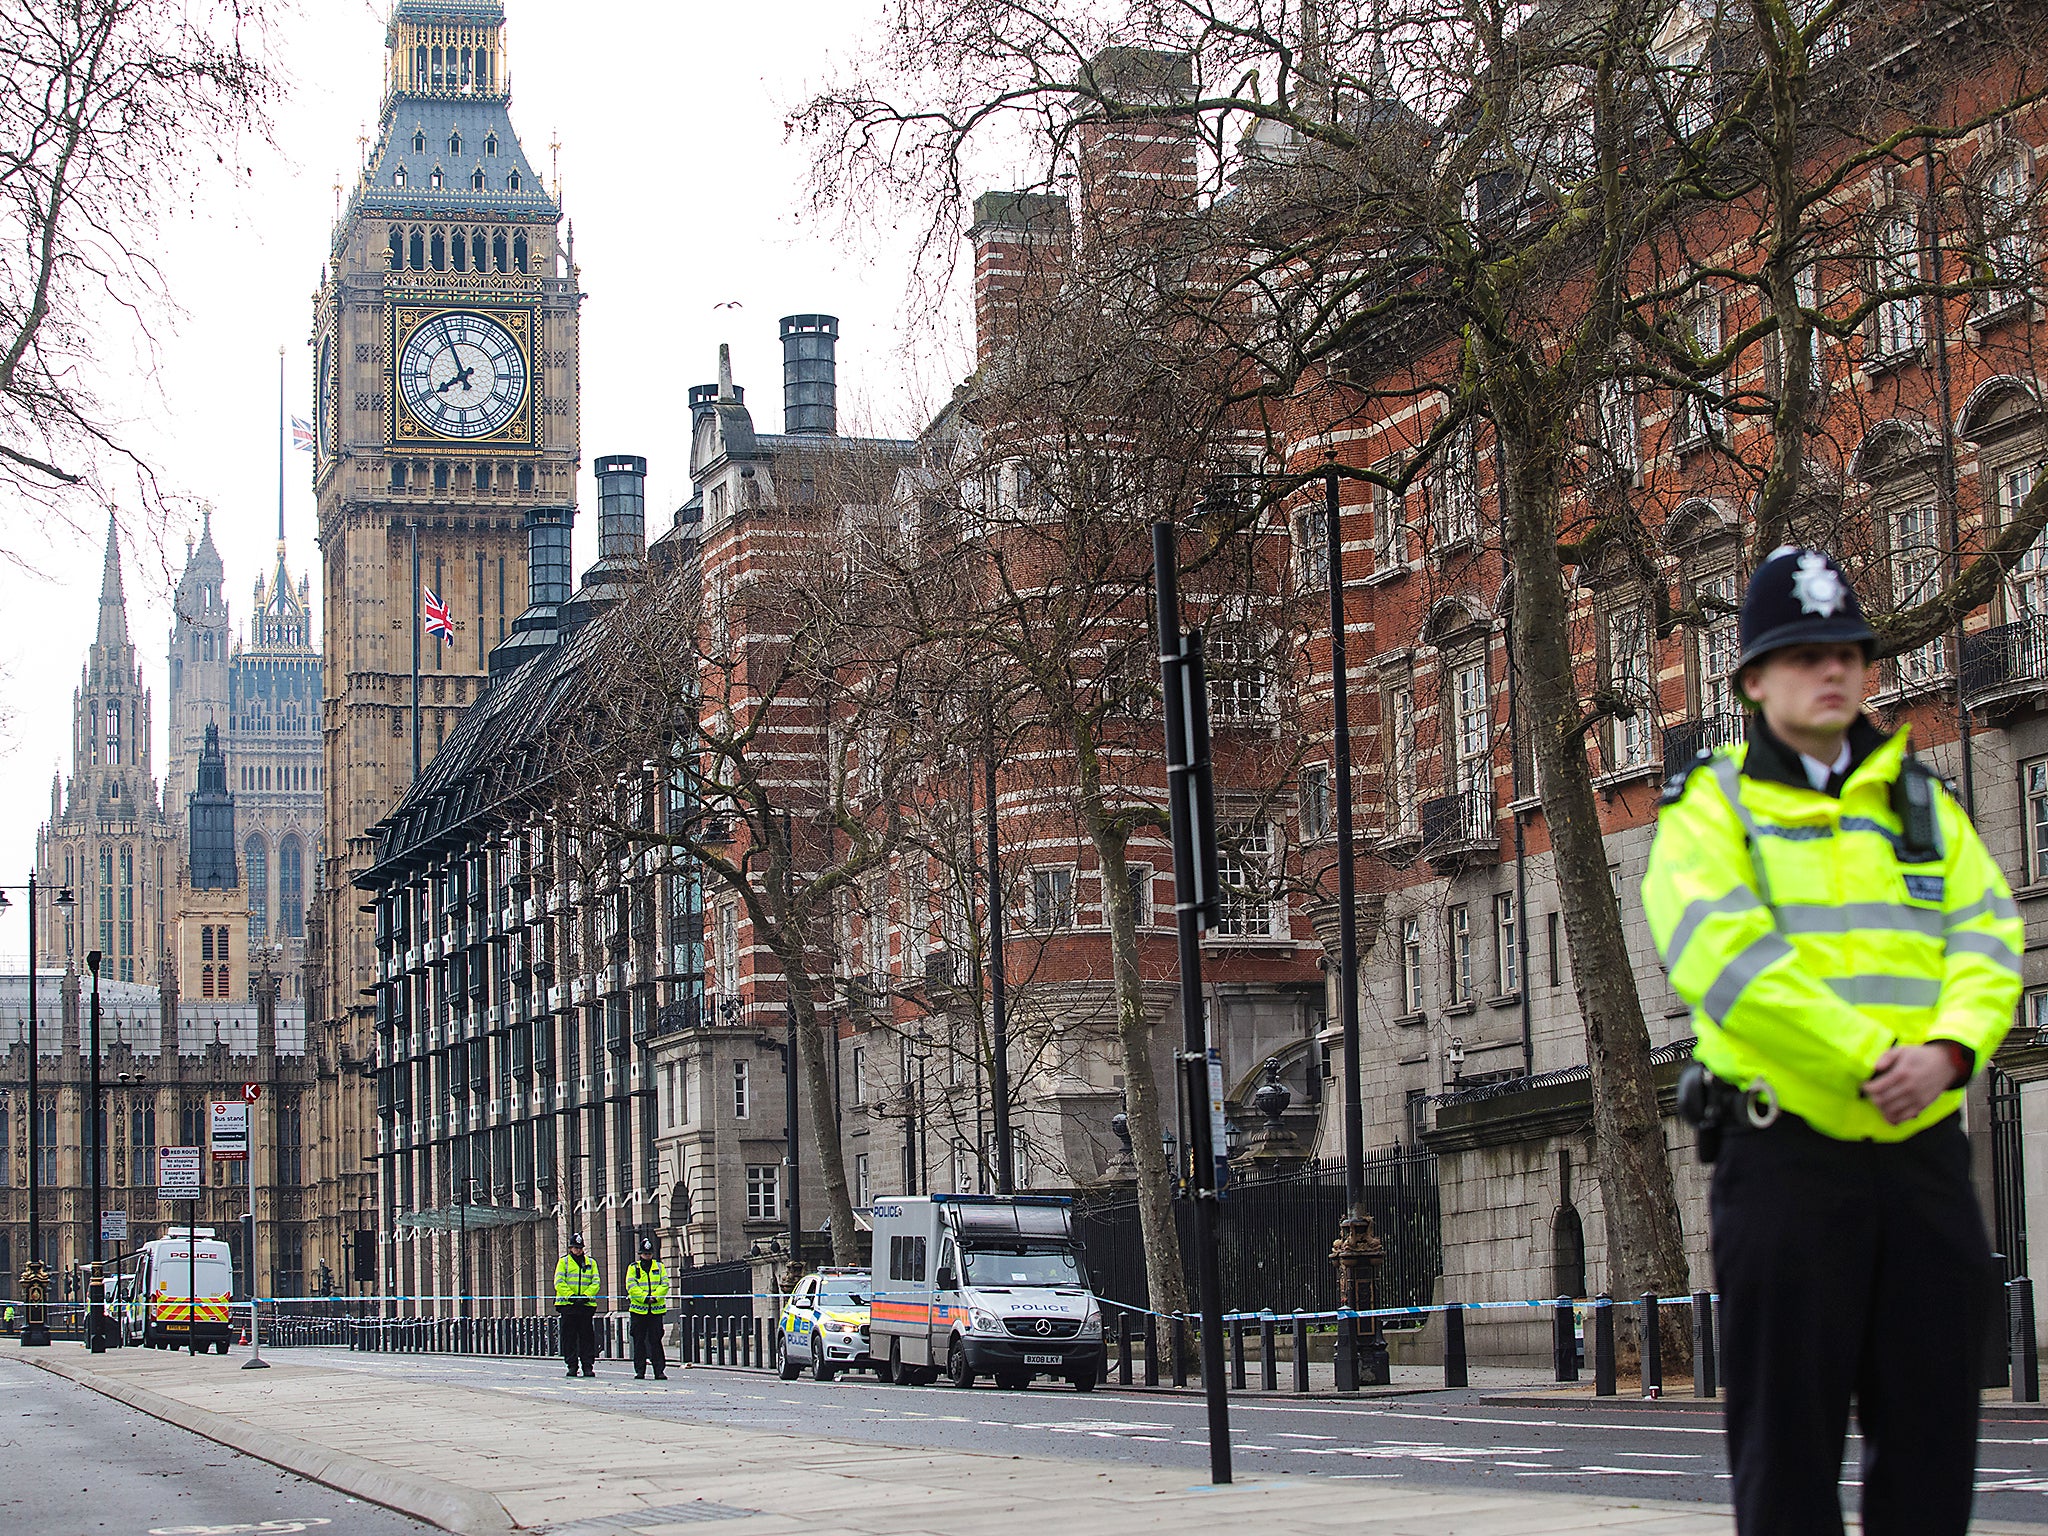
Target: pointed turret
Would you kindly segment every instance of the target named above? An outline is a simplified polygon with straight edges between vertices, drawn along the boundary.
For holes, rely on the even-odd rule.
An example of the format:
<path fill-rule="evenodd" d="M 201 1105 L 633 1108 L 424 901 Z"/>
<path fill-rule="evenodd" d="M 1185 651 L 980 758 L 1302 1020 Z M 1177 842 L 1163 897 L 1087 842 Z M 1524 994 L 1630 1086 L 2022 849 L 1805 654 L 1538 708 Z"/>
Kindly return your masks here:
<path fill-rule="evenodd" d="M 125 597 L 120 567 L 117 520 L 110 512 L 96 644 L 104 648 L 125 648 L 129 644 L 125 610 Z"/>

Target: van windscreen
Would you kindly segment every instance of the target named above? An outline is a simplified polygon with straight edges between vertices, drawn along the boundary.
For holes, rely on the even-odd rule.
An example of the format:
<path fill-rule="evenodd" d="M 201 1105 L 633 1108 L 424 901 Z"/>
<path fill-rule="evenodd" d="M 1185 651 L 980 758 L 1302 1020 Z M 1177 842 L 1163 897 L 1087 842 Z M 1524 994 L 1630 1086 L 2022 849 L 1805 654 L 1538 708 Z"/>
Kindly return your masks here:
<path fill-rule="evenodd" d="M 984 1245 L 963 1250 L 964 1283 L 973 1286 L 1085 1287 L 1086 1280 L 1077 1254 L 1065 1248 L 1030 1248 L 1019 1245 L 1007 1247 Z"/>

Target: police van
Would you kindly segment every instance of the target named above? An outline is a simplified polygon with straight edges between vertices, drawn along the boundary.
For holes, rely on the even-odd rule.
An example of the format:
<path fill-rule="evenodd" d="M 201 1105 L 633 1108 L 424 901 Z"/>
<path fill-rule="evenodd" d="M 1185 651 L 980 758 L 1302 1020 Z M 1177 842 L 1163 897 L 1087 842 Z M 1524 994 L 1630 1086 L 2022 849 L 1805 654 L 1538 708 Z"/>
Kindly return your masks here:
<path fill-rule="evenodd" d="M 937 1195 L 878 1199 L 872 1207 L 874 1255 L 870 1312 L 871 1350 L 882 1379 L 916 1384 L 933 1380 L 943 1371 L 955 1386 L 970 1387 L 984 1374 L 1006 1389 L 1023 1388 L 1039 1376 L 1064 1380 L 1082 1392 L 1093 1390 L 1104 1372 L 1102 1312 L 1090 1289 L 1082 1252 L 1072 1233 L 1071 1201 L 1065 1197 Z"/>
<path fill-rule="evenodd" d="M 125 1266 L 115 1292 L 123 1343 L 154 1348 L 185 1347 L 195 1340 L 224 1356 L 234 1335 L 232 1323 L 233 1266 L 230 1248 L 217 1239 L 213 1228 L 168 1227 L 165 1237 L 140 1245 Z"/>

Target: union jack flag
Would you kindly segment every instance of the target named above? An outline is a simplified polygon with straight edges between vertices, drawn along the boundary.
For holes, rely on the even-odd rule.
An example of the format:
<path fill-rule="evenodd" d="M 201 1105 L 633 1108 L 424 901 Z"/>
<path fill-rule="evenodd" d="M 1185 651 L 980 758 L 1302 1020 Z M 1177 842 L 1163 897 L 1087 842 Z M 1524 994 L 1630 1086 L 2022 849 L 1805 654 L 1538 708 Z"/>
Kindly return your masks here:
<path fill-rule="evenodd" d="M 426 634 L 450 640 L 454 639 L 455 631 L 447 606 L 439 600 L 430 588 L 423 589 L 425 626 Z"/>
<path fill-rule="evenodd" d="M 293 447 L 300 451 L 314 452 L 316 447 L 316 434 L 311 424 L 294 416 L 290 419 Z"/>

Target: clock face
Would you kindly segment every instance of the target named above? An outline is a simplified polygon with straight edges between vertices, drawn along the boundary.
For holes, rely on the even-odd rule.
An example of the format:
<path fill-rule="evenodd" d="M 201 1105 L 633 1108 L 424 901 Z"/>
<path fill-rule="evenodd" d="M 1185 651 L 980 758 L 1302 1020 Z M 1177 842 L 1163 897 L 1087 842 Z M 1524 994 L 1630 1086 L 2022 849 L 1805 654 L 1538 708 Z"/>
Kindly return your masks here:
<path fill-rule="evenodd" d="M 451 439 L 479 439 L 498 433 L 518 411 L 529 387 L 525 357 L 510 331 L 493 319 L 477 312 L 449 311 L 434 316 L 413 330 L 399 357 L 398 386 L 405 404 L 423 428 Z"/>

